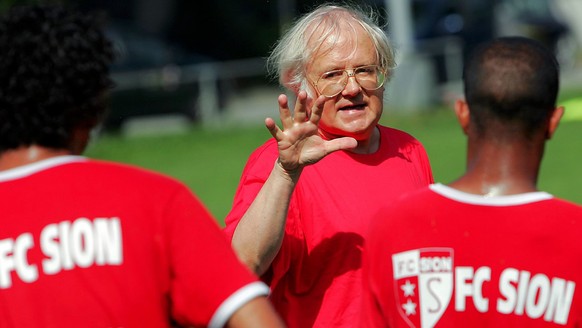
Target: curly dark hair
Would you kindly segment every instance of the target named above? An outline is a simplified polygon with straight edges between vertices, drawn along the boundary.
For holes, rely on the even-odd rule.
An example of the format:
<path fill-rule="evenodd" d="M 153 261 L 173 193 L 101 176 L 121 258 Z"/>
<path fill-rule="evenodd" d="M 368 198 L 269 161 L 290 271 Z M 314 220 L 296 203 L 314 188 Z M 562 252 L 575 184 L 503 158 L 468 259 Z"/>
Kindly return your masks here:
<path fill-rule="evenodd" d="M 72 131 L 78 127 L 91 128 L 99 124 L 106 112 L 106 95 L 112 84 L 109 75 L 109 67 L 113 59 L 113 53 L 111 45 L 104 35 L 100 17 L 71 10 L 61 6 L 14 6 L 0 21 L 0 152 L 25 146 L 36 145 L 57 149 L 66 149 L 70 146 Z"/>

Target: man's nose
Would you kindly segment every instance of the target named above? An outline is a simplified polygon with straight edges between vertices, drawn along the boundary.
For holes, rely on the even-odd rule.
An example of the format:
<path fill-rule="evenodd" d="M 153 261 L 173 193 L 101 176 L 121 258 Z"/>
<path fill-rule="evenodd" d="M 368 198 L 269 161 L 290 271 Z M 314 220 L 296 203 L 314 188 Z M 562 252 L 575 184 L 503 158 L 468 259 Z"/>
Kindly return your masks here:
<path fill-rule="evenodd" d="M 361 92 L 361 87 L 352 71 L 351 73 L 348 73 L 348 79 L 345 87 L 342 94 L 345 96 L 355 95 Z"/>

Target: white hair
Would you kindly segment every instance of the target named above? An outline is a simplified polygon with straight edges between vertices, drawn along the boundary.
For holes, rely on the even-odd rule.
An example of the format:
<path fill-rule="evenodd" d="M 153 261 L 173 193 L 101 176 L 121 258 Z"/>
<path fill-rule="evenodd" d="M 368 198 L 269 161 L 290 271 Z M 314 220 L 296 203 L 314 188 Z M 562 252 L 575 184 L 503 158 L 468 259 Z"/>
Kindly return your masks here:
<path fill-rule="evenodd" d="M 297 92 L 302 89 L 306 89 L 307 79 L 305 75 L 307 65 L 313 59 L 313 55 L 319 51 L 324 41 L 337 40 L 341 34 L 346 32 L 346 27 L 355 32 L 358 26 L 362 27 L 369 35 L 374 45 L 379 65 L 387 72 L 387 78 L 391 77 L 391 69 L 395 67 L 394 53 L 387 36 L 383 29 L 378 25 L 378 17 L 371 9 L 369 15 L 359 8 L 345 5 L 343 6 L 324 4 L 313 11 L 302 16 L 296 22 L 283 36 L 278 42 L 267 60 L 267 68 L 270 74 L 277 76 L 280 84 L 293 92 Z M 311 45 L 320 45 L 315 47 Z"/>

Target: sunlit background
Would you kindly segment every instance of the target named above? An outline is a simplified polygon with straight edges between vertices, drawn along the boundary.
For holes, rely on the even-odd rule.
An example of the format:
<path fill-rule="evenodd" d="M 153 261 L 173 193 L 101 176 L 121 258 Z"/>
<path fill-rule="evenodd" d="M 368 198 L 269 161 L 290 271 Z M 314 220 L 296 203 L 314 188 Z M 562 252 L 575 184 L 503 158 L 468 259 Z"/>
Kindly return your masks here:
<path fill-rule="evenodd" d="M 133 163 L 167 173 L 187 183 L 202 199 L 220 220 L 227 212 L 246 158 L 252 150 L 269 137 L 262 123 L 266 116 L 277 117 L 276 95 L 283 92 L 265 70 L 265 58 L 280 35 L 297 17 L 323 2 L 307 0 L 70 0 L 66 1 L 48 1 L 102 12 L 107 22 L 106 31 L 115 47 L 118 58 L 111 69 L 116 86 L 111 93 L 110 115 L 100 133 L 100 138 L 89 152 L 91 156 Z M 446 110 L 456 98 L 462 96 L 461 73 L 464 58 L 476 44 L 497 36 L 520 35 L 538 39 L 554 51 L 562 67 L 561 101 L 567 105 L 566 121 L 582 122 L 582 3 L 578 0 L 370 0 L 350 2 L 369 6 L 377 12 L 396 50 L 398 66 L 386 91 L 384 123 L 405 129 L 424 143 L 431 158 L 437 181 L 448 181 L 461 173 L 464 166 L 464 139 Z M 550 148 L 541 177 L 541 186 L 563 197 L 582 202 L 582 174 L 564 168 L 564 163 L 577 168 L 582 160 L 582 135 L 575 135 L 582 123 L 563 128 L 562 136 L 568 136 L 566 151 Z M 40 2 L 0 0 L 0 12 L 16 4 Z M 228 132 L 248 125 L 252 130 Z"/>
<path fill-rule="evenodd" d="M 273 113 L 273 99 L 279 91 L 275 82 L 265 74 L 264 59 L 282 31 L 299 15 L 322 3 L 314 0 L 226 0 L 204 1 L 180 0 L 69 0 L 60 2 L 90 10 L 102 10 L 108 19 L 107 32 L 115 44 L 118 55 L 113 71 L 117 86 L 113 93 L 110 116 L 105 126 L 112 129 L 131 129 L 130 118 L 147 118 L 176 123 L 186 120 L 208 124 L 219 124 L 229 120 L 240 123 L 247 120 L 254 121 L 266 113 Z M 462 60 L 476 43 L 501 35 L 523 35 L 538 39 L 554 50 L 564 68 L 566 88 L 570 86 L 573 74 L 580 66 L 582 37 L 582 0 L 369 0 L 351 2 L 375 8 L 398 53 L 398 68 L 388 90 L 389 108 L 396 111 L 422 110 L 454 99 L 459 94 Z M 14 4 L 39 2 L 1 0 L 3 10 Z"/>

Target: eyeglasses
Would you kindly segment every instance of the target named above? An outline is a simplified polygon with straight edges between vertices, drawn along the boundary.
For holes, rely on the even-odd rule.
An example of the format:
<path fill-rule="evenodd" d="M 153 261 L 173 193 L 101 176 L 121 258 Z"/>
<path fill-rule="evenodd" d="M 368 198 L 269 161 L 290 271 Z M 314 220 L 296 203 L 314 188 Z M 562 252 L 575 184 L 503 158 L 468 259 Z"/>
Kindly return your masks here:
<path fill-rule="evenodd" d="M 368 65 L 352 68 L 354 69 L 345 69 L 329 71 L 322 74 L 314 85 L 318 92 L 328 98 L 334 97 L 343 91 L 348 81 L 349 77 L 354 77 L 360 86 L 364 89 L 370 91 L 377 90 L 384 85 L 386 78 L 386 73 L 379 65 Z"/>

